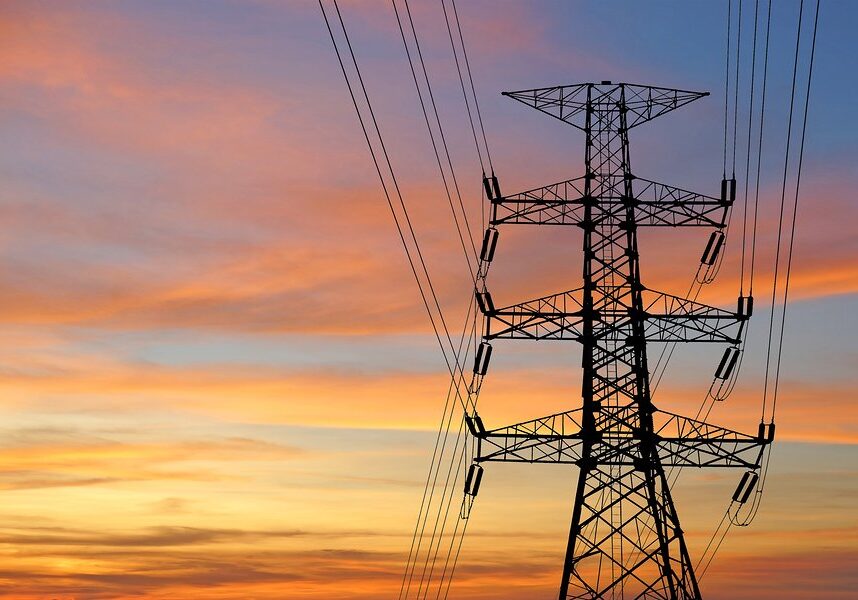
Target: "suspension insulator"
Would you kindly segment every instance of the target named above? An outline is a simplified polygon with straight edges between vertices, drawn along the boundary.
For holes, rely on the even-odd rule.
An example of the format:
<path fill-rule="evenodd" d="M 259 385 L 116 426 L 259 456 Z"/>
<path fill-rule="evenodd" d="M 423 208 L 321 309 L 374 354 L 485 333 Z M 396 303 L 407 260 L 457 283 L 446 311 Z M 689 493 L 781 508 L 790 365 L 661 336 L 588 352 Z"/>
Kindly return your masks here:
<path fill-rule="evenodd" d="M 492 346 L 486 342 L 481 342 L 476 352 L 473 370 L 476 375 L 484 376 L 487 372 L 492 352 Z"/>
<path fill-rule="evenodd" d="M 486 229 L 483 240 L 482 245 L 480 259 L 481 261 L 492 262 L 498 239 L 499 233 L 496 228 L 491 227 L 491 228 Z"/>
<path fill-rule="evenodd" d="M 758 441 L 765 443 L 769 443 L 773 442 L 775 434 L 775 424 L 771 423 L 767 424 L 762 422 L 759 424 L 758 435 Z"/>
<path fill-rule="evenodd" d="M 713 265 L 716 261 L 719 255 L 725 239 L 724 233 L 720 231 L 716 231 L 711 234 L 701 258 L 701 263 L 707 265 Z"/>
<path fill-rule="evenodd" d="M 752 316 L 753 310 L 753 296 L 740 296 L 738 299 L 738 315 L 741 317 L 748 318 Z"/>
<path fill-rule="evenodd" d="M 482 437 L 486 432 L 484 425 L 480 416 L 476 414 L 472 417 L 466 414 L 465 421 L 467 426 L 471 434 L 475 437 Z"/>
<path fill-rule="evenodd" d="M 479 308 L 482 313 L 487 315 L 495 313 L 495 308 L 492 299 L 491 294 L 486 291 L 484 292 L 477 292 L 476 297 L 477 303 Z"/>
<path fill-rule="evenodd" d="M 722 179 L 721 186 L 721 204 L 732 204 L 736 198 L 736 182 L 735 177 L 731 179 Z"/>
<path fill-rule="evenodd" d="M 758 473 L 751 471 L 746 471 L 743 475 L 732 497 L 733 501 L 742 504 L 746 503 L 754 489 L 759 479 Z"/>
<path fill-rule="evenodd" d="M 484 469 L 478 464 L 471 464 L 466 477 L 464 489 L 465 494 L 474 497 L 477 495 L 480 485 Z"/>
<path fill-rule="evenodd" d="M 493 174 L 491 178 L 494 195 L 495 200 L 499 201 L 502 197 L 502 195 L 499 186 L 498 178 Z"/>
<path fill-rule="evenodd" d="M 491 202 L 494 198 L 493 196 L 492 183 L 489 177 L 483 176 L 483 184 L 487 199 Z"/>
<path fill-rule="evenodd" d="M 716 370 L 715 377 L 716 379 L 725 380 L 729 378 L 737 362 L 740 352 L 737 347 L 728 347 L 725 351 L 719 364 Z"/>

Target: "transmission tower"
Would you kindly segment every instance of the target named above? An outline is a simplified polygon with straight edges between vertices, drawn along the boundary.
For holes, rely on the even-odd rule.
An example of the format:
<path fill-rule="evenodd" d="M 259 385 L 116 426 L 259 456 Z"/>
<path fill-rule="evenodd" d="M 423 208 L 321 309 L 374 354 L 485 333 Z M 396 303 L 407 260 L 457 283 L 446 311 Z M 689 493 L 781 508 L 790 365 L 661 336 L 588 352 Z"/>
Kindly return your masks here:
<path fill-rule="evenodd" d="M 477 302 L 485 316 L 486 327 L 474 369 L 478 375 L 486 374 L 492 339 L 573 340 L 583 344 L 582 407 L 497 429 L 487 429 L 476 412 L 466 422 L 476 441 L 475 458 L 466 483 L 466 492 L 475 495 L 485 461 L 575 464 L 579 472 L 559 599 L 637 598 L 679 600 L 701 598 L 699 588 L 664 468 L 669 467 L 741 467 L 755 479 L 764 447 L 773 440 L 774 426 L 761 424 L 757 435 L 748 435 L 657 409 L 652 403 L 646 342 L 680 343 L 693 342 L 725 343 L 737 348 L 752 310 L 751 297 L 739 297 L 735 313 L 648 289 L 641 282 L 637 235 L 639 227 L 710 227 L 720 232 L 735 196 L 735 182 L 724 181 L 719 199 L 637 177 L 630 167 L 628 130 L 709 94 L 607 81 L 505 93 L 510 97 L 585 132 L 584 176 L 504 197 L 493 178 L 485 185 L 492 204 L 491 224 L 483 243 L 483 260 L 491 260 L 497 240 L 497 226 L 509 224 L 571 225 L 583 230 L 583 287 L 498 309 L 486 289 L 477 291 Z M 728 351 L 722 363 L 736 361 Z"/>

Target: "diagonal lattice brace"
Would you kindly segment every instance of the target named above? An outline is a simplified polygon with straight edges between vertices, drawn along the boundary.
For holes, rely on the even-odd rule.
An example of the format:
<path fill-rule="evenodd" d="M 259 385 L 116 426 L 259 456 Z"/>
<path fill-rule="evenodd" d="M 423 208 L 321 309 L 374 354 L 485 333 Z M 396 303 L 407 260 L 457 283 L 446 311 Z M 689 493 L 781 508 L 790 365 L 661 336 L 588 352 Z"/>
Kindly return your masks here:
<path fill-rule="evenodd" d="M 646 448 L 655 446 L 662 466 L 729 467 L 758 468 L 763 447 L 773 441 L 762 432 L 754 436 L 664 411 L 656 411 L 653 415 L 653 433 L 629 426 L 629 422 L 610 413 L 600 413 L 600 429 L 603 433 L 592 444 L 587 461 L 603 465 L 643 468 L 649 463 Z M 493 430 L 473 432 L 478 441 L 477 461 L 570 464 L 582 465 L 582 446 L 585 436 L 581 428 L 582 410 L 578 409 Z"/>
<path fill-rule="evenodd" d="M 491 224 L 495 226 L 504 223 L 552 225 L 580 225 L 584 217 L 585 177 L 579 177 L 503 197 L 492 199 L 492 215 Z"/>
<path fill-rule="evenodd" d="M 646 341 L 669 342 L 714 342 L 737 343 L 741 333 L 741 327 L 748 317 L 683 298 L 650 290 L 642 290 L 643 314 L 639 316 L 628 300 L 628 288 L 622 287 L 613 288 L 605 287 L 606 295 L 614 301 L 608 306 L 594 310 L 593 319 L 598 322 L 609 323 L 616 331 L 642 316 L 645 323 L 644 329 Z M 484 339 L 525 339 L 585 341 L 583 322 L 587 313 L 583 304 L 583 287 L 498 309 L 483 312 L 487 317 Z M 598 341 L 599 333 L 593 338 Z"/>
<path fill-rule="evenodd" d="M 575 339 L 580 340 L 582 319 L 582 288 L 547 296 L 485 313 L 489 317 L 486 321 L 486 332 L 485 339 L 503 338 L 512 339 Z"/>
<path fill-rule="evenodd" d="M 766 436 L 766 430 L 762 430 L 755 436 L 745 434 L 679 415 L 658 410 L 654 416 L 655 434 L 662 464 L 676 466 L 719 467 L 743 467 L 756 470 L 761 462 L 763 448 L 774 440 Z"/>
<path fill-rule="evenodd" d="M 588 105 L 597 112 L 608 112 L 622 101 L 627 109 L 626 118 L 626 130 L 676 109 L 698 99 L 710 95 L 706 92 L 698 92 L 632 84 L 603 82 L 602 84 L 582 84 L 541 88 L 509 92 L 503 94 L 564 122 L 581 130 L 586 131 L 585 115 Z M 606 107 L 608 111 L 599 111 L 600 107 Z"/>
<path fill-rule="evenodd" d="M 643 290 L 642 295 L 645 316 L 645 336 L 648 341 L 671 342 L 721 342 L 734 344 L 739 342 L 743 326 L 749 316 L 720 309 L 684 298 L 650 290 Z"/>
<path fill-rule="evenodd" d="M 636 224 L 643 226 L 708 226 L 719 228 L 724 226 L 728 208 L 732 205 L 728 198 L 725 203 L 720 199 L 680 188 L 642 178 L 634 178 L 633 183 L 636 213 Z"/>
<path fill-rule="evenodd" d="M 599 226 L 620 226 L 624 224 L 627 203 L 635 207 L 636 226 L 703 226 L 719 228 L 724 227 L 727 210 L 731 204 L 720 199 L 642 178 L 634 178 L 633 199 L 629 200 L 623 192 L 622 177 L 615 177 L 616 182 L 601 193 L 599 198 L 604 214 L 592 222 Z M 495 226 L 506 223 L 515 224 L 564 225 L 582 226 L 588 197 L 585 191 L 585 177 L 579 177 L 511 195 L 492 199 L 493 213 L 491 224 Z"/>
<path fill-rule="evenodd" d="M 551 462 L 571 464 L 577 464 L 581 456 L 580 448 L 581 436 L 581 408 L 516 424 L 492 431 L 481 431 L 474 429 L 469 422 L 471 432 L 478 441 L 478 461 L 537 462 Z"/>

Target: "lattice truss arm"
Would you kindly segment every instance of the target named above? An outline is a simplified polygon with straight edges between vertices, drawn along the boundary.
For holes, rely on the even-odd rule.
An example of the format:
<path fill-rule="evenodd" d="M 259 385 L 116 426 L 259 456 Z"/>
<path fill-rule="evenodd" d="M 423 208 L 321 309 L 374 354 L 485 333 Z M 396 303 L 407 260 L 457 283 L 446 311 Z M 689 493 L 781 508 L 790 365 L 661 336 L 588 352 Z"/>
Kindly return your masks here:
<path fill-rule="evenodd" d="M 627 130 L 669 112 L 700 98 L 708 96 L 707 92 L 697 92 L 631 84 L 606 84 L 597 85 L 591 84 L 582 84 L 541 88 L 503 93 L 505 95 L 580 129 L 585 130 L 584 116 L 588 103 L 588 89 L 591 89 L 589 102 L 598 111 L 599 105 L 616 106 L 621 96 L 621 86 L 625 89 L 625 105 L 627 109 Z"/>
<path fill-rule="evenodd" d="M 724 225 L 729 202 L 724 202 L 720 199 L 642 178 L 634 178 L 634 198 L 630 200 L 621 195 L 623 187 L 621 178 L 617 178 L 616 185 L 605 186 L 616 193 L 599 195 L 599 204 L 606 208 L 613 204 L 619 208 L 631 203 L 636 209 L 636 224 L 640 226 L 710 226 L 720 228 Z M 584 208 L 586 204 L 585 177 L 573 179 L 499 198 L 494 198 L 492 225 L 498 225 L 503 223 L 553 225 L 582 225 L 584 218 Z M 625 214 L 623 210 L 606 210 L 604 220 L 594 220 L 594 225 L 618 225 Z"/>
<path fill-rule="evenodd" d="M 675 296 L 650 290 L 642 290 L 646 340 L 660 342 L 715 342 L 738 343 L 745 317 L 741 315 Z M 583 289 L 577 289 L 548 296 L 503 308 L 487 311 L 485 339 L 546 339 L 583 341 Z M 597 321 L 610 322 L 614 331 L 631 321 L 634 316 L 633 309 L 624 302 L 622 297 L 617 297 L 614 310 L 596 310 L 593 318 Z"/>
<path fill-rule="evenodd" d="M 642 441 L 653 441 L 663 466 L 730 467 L 758 468 L 763 446 L 770 441 L 760 436 L 752 436 L 672 413 L 657 411 L 653 414 L 654 428 L 651 434 L 629 427 L 621 412 L 597 411 L 597 429 L 602 432 L 599 439 L 592 441 L 589 459 L 592 463 L 622 466 L 639 466 L 644 458 L 641 453 Z M 583 440 L 581 421 L 583 410 L 577 409 L 493 430 L 472 430 L 478 440 L 477 462 L 493 461 L 508 462 L 581 464 Z M 629 406 L 628 415 L 632 416 L 637 409 Z"/>

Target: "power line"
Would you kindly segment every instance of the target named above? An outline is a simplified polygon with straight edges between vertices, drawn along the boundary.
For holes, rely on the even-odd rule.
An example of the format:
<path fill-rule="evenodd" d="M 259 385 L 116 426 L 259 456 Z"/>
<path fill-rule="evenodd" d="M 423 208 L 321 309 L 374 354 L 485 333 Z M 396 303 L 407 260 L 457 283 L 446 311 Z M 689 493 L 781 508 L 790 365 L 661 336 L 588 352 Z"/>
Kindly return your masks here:
<path fill-rule="evenodd" d="M 723 178 L 726 179 L 727 173 L 727 165 L 729 110 L 730 70 L 731 36 L 732 14 L 732 0 L 728 0 L 727 24 L 726 43 L 725 47 L 726 57 L 725 84 L 724 109 L 724 130 L 723 153 Z"/>
<path fill-rule="evenodd" d="M 494 169 L 487 139 L 481 111 L 477 94 L 475 88 L 470 63 L 468 58 L 467 49 L 461 27 L 461 22 L 459 18 L 455 0 L 451 0 L 451 3 L 456 22 L 463 53 L 471 91 L 473 97 L 487 158 L 492 173 L 494 176 Z"/>
<path fill-rule="evenodd" d="M 804 106 L 799 154 L 796 179 L 794 199 L 788 246 L 787 262 L 783 298 L 783 308 L 781 317 L 772 405 L 772 422 L 776 411 L 778 394 L 785 324 L 787 311 L 795 234 L 798 205 L 799 199 L 807 123 L 815 53 L 819 15 L 820 1 L 817 0 L 815 10 L 812 39 Z"/>
<path fill-rule="evenodd" d="M 472 254 L 468 253 L 465 244 L 465 238 L 456 213 L 444 170 L 429 120 L 428 113 L 419 84 L 413 60 L 406 39 L 405 33 L 396 0 L 391 0 L 407 58 L 411 71 L 439 170 L 453 215 L 456 228 L 459 235 L 472 280 L 476 279 L 470 264 L 477 259 L 477 253 L 455 172 L 443 128 L 441 123 L 428 74 L 408 1 L 404 0 L 404 4 L 416 50 L 418 59 L 426 86 L 432 109 L 454 188 L 462 214 Z"/>
<path fill-rule="evenodd" d="M 606 309 L 596 309 L 591 300 L 586 299 L 587 287 L 585 286 L 585 298 L 582 303 L 571 296 L 572 291 L 563 296 L 562 301 L 565 312 L 565 304 L 579 302 L 582 310 L 573 314 L 577 317 L 582 317 L 585 323 L 590 319 L 590 327 L 604 328 L 610 335 L 594 338 L 596 340 L 591 358 L 589 379 L 587 379 L 587 365 L 585 360 L 585 380 L 593 386 L 589 397 L 585 388 L 584 415 L 588 408 L 588 397 L 592 399 L 599 395 L 597 412 L 611 415 L 611 429 L 591 428 L 595 433 L 592 439 L 604 444 L 605 436 L 610 437 L 613 427 L 623 422 L 627 415 L 623 412 L 610 412 L 626 408 L 612 404 L 614 395 L 641 398 L 628 387 L 639 378 L 644 378 L 644 382 L 640 383 L 644 388 L 644 397 L 650 399 L 660 382 L 669 361 L 674 353 L 676 341 L 698 341 L 686 338 L 671 341 L 670 335 L 653 371 L 654 384 L 650 390 L 647 377 L 646 353 L 637 348 L 638 339 L 646 339 L 647 335 L 641 325 L 641 331 L 632 330 L 640 325 L 635 315 L 642 314 L 644 303 L 637 298 L 644 288 L 638 289 L 635 278 L 638 277 L 636 238 L 633 230 L 637 202 L 647 202 L 633 195 L 630 177 L 627 177 L 627 139 L 620 139 L 623 144 L 622 153 L 609 149 L 609 143 L 594 137 L 590 119 L 598 110 L 606 114 L 599 114 L 597 118 L 603 120 L 595 126 L 604 127 L 604 132 L 616 132 L 622 138 L 629 127 L 624 119 L 641 119 L 643 121 L 675 108 L 690 100 L 679 101 L 680 90 L 664 90 L 663 88 L 646 88 L 643 93 L 636 89 L 643 87 L 622 84 L 613 88 L 620 90 L 618 99 L 612 99 L 608 106 L 616 104 L 616 117 L 608 114 L 613 108 L 604 108 L 601 103 L 597 109 L 590 96 L 597 84 L 577 86 L 577 92 L 564 91 L 564 88 L 553 88 L 559 92 L 560 119 L 571 123 L 571 115 L 586 111 L 586 125 L 578 127 L 588 133 L 587 177 L 583 178 L 588 191 L 584 192 L 584 198 L 598 198 L 596 202 L 584 203 L 584 225 L 593 221 L 586 221 L 588 212 L 594 210 L 601 202 L 613 197 L 615 184 L 610 184 L 609 192 L 599 194 L 591 189 L 595 179 L 598 185 L 609 185 L 603 182 L 598 184 L 600 177 L 606 177 L 597 164 L 595 168 L 589 163 L 594 155 L 602 161 L 601 168 L 621 168 L 623 177 L 610 176 L 606 181 L 623 181 L 624 197 L 635 198 L 634 206 L 624 206 L 627 222 L 633 225 L 618 237 L 608 233 L 597 245 L 587 245 L 591 262 L 598 251 L 600 258 L 589 266 L 599 272 L 585 270 L 585 277 L 602 277 L 602 287 L 596 284 L 596 288 L 603 291 L 609 303 L 613 302 L 625 310 L 620 311 L 629 322 L 630 331 L 619 331 L 619 327 L 626 327 L 606 322 L 604 318 L 592 319 L 592 315 Z M 477 316 L 475 310 L 473 323 L 468 333 L 471 310 L 475 308 L 471 302 L 465 320 L 465 326 L 457 346 L 454 346 L 409 217 L 336 0 L 333 1 L 363 95 L 395 191 L 404 215 L 405 224 L 401 223 L 322 1 L 319 2 L 372 158 L 422 299 L 451 376 L 445 407 L 433 450 L 432 462 L 424 489 L 407 565 L 399 597 L 407 596 L 418 569 L 418 561 L 422 558 L 422 567 L 417 588 L 417 600 L 428 600 L 434 588 L 436 600 L 440 600 L 442 591 L 446 599 L 461 549 L 467 524 L 464 512 L 462 519 L 456 519 L 451 533 L 447 531 L 454 490 L 461 474 L 464 462 L 468 455 L 468 436 L 463 436 L 463 422 L 467 419 L 469 430 L 475 432 L 472 418 L 476 418 L 475 407 L 482 379 L 478 374 L 476 364 L 471 382 L 464 390 L 468 401 L 462 399 L 462 386 L 465 385 L 465 375 L 462 366 L 472 347 L 477 347 Z M 685 463 L 664 463 L 671 467 L 671 473 L 666 477 L 660 462 L 657 476 L 660 482 L 658 500 L 652 482 L 645 494 L 633 481 L 621 482 L 624 476 L 621 466 L 625 463 L 612 463 L 609 459 L 601 463 L 596 456 L 596 465 L 604 464 L 606 467 L 601 475 L 609 479 L 590 484 L 599 485 L 598 499 L 591 493 L 588 499 L 581 501 L 607 507 L 604 509 L 611 514 L 588 520 L 588 524 L 581 524 L 576 534 L 575 517 L 573 517 L 573 534 L 577 535 L 577 540 L 600 540 L 595 542 L 599 557 L 598 573 L 595 580 L 595 589 L 609 590 L 612 596 L 625 593 L 626 582 L 636 578 L 643 583 L 636 571 L 639 566 L 632 563 L 635 556 L 644 556 L 655 561 L 657 553 L 651 550 L 649 532 L 658 534 L 661 553 L 667 557 L 664 563 L 682 569 L 680 580 L 673 580 L 671 575 L 665 575 L 665 580 L 652 584 L 647 589 L 663 589 L 666 594 L 668 590 L 673 595 L 696 589 L 696 581 L 683 547 L 681 556 L 671 557 L 672 551 L 662 538 L 666 535 L 674 536 L 671 539 L 682 539 L 682 532 L 678 528 L 678 521 L 673 523 L 675 513 L 669 495 L 675 479 L 669 481 L 674 467 L 681 468 Z M 781 248 L 784 234 L 787 174 L 790 162 L 790 142 L 792 137 L 793 117 L 796 102 L 797 71 L 801 44 L 803 1 L 799 13 L 798 33 L 796 38 L 795 63 L 793 69 L 787 140 L 784 160 L 784 178 L 781 193 L 777 247 L 772 291 L 772 316 L 770 321 L 764 386 L 763 415 L 766 416 L 766 400 L 768 396 L 770 365 L 774 364 L 771 427 L 772 434 L 776 408 L 819 12 L 819 0 L 817 0 L 816 13 L 814 18 L 811 54 L 810 54 L 792 217 L 787 240 L 785 282 L 783 291 L 783 310 L 780 312 L 776 348 L 773 355 L 775 302 L 780 274 Z M 483 313 L 484 344 L 500 334 L 492 333 L 492 323 L 497 324 L 496 319 L 511 319 L 504 324 L 510 328 L 508 337 L 514 337 L 516 331 L 529 339 L 560 334 L 559 339 L 571 331 L 572 324 L 566 324 L 571 315 L 563 314 L 562 328 L 558 334 L 545 333 L 557 321 L 548 322 L 536 326 L 535 334 L 529 329 L 534 318 L 538 320 L 546 318 L 538 309 L 528 308 L 528 302 L 504 310 L 503 316 L 498 317 L 485 288 L 485 275 L 488 267 L 481 259 L 475 273 L 471 268 L 470 257 L 453 202 L 414 62 L 395 0 L 392 2 L 436 159 L 475 289 L 485 297 L 479 302 Z M 748 107 L 747 141 L 745 171 L 743 225 L 742 225 L 742 256 L 741 255 L 739 320 L 747 319 L 748 316 L 741 313 L 745 281 L 747 230 L 748 230 L 748 191 L 750 186 L 750 164 L 751 164 L 753 126 L 754 126 L 755 93 L 756 91 L 757 36 L 759 31 L 759 0 L 755 0 L 753 44 L 750 70 L 750 101 Z M 440 140 L 468 233 L 474 257 L 478 256 L 467 217 L 408 1 L 404 0 L 411 34 L 427 90 Z M 769 0 L 766 20 L 765 57 L 763 58 L 762 99 L 760 107 L 755 203 L 753 212 L 749 289 L 752 296 L 760 187 L 761 155 L 763 146 L 764 115 L 766 106 L 766 89 L 772 2 Z M 703 567 L 697 575 L 703 577 L 732 526 L 746 524 L 746 517 L 738 518 L 748 494 L 732 512 L 735 502 L 728 508 L 696 566 Z M 734 78 L 733 103 L 734 103 L 733 121 L 732 173 L 734 185 L 738 148 L 739 95 L 742 69 L 742 45 L 743 0 L 738 2 L 735 78 Z M 479 139 L 449 14 L 444 0 L 441 1 L 470 127 L 481 168 L 485 171 Z M 771 455 L 771 435 L 766 440 L 766 429 L 762 426 L 758 438 L 749 437 L 747 441 L 756 440 L 761 450 L 755 463 L 743 463 L 754 469 L 760 468 L 762 458 L 763 471 L 753 502 L 750 505 L 749 518 L 752 519 L 759 507 Z M 731 53 L 732 0 L 728 7 L 728 26 L 727 26 L 727 78 L 725 84 L 724 176 L 726 181 L 727 140 L 729 128 L 730 76 L 733 71 L 730 70 Z M 695 419 L 701 415 L 708 402 L 709 408 L 702 417 L 704 422 L 712 409 L 715 400 L 721 400 L 734 389 L 738 368 L 732 377 L 726 377 L 716 390 L 715 379 Z M 564 570 L 563 588 L 560 596 L 565 596 L 570 585 L 590 586 L 586 576 L 574 569 L 575 554 L 573 553 L 572 536 Z M 470 89 L 474 102 L 483 142 L 492 173 L 494 172 L 491 162 L 454 0 L 450 0 L 460 38 Z M 554 116 L 558 116 L 552 112 L 559 107 L 553 95 L 546 96 L 550 101 L 540 107 L 537 93 L 545 93 L 545 89 L 507 94 Z M 637 493 L 649 503 L 658 503 L 660 513 L 652 509 L 653 526 L 641 521 L 642 503 L 633 502 L 630 508 L 634 514 L 630 517 L 624 513 L 622 501 Z M 692 297 L 696 299 L 703 285 L 716 275 L 723 261 L 723 252 L 715 263 L 715 268 L 705 267 L 702 281 L 696 276 L 684 300 Z M 449 462 L 444 463 L 456 405 L 450 402 L 454 390 L 463 410 L 465 419 L 459 420 L 459 426 L 450 443 L 453 444 Z M 493 226 L 502 222 L 516 222 L 514 219 L 498 218 L 498 208 L 508 201 L 520 204 L 525 200 L 489 195 L 493 203 Z M 729 341 L 736 344 L 734 362 L 737 356 L 739 367 L 744 355 L 741 346 L 747 336 L 747 326 L 742 325 L 736 338 L 714 339 L 710 341 Z M 635 95 L 636 102 L 645 97 L 650 104 L 645 113 L 637 113 L 635 108 L 629 109 L 630 105 L 625 104 L 625 95 L 628 90 Z M 652 415 L 659 412 L 653 406 L 637 415 L 638 422 L 646 429 L 647 417 L 651 422 Z M 551 455 L 553 456 L 558 440 L 565 440 L 565 429 L 559 429 L 551 435 Z M 729 230 L 730 205 L 722 202 L 723 216 L 718 228 L 721 229 L 726 225 Z M 625 300 L 625 293 L 614 296 L 618 292 L 605 291 L 624 286 L 623 281 L 630 280 L 628 296 L 631 300 Z M 508 460 L 509 458 L 499 459 L 485 456 L 483 450 L 476 451 L 473 457 L 477 464 L 486 460 Z M 680 335 L 683 326 L 673 324 L 663 330 L 674 336 Z M 554 307 L 553 310 L 560 310 L 557 298 L 543 298 L 538 301 Z M 729 452 L 728 461 L 740 461 L 741 452 L 736 450 L 718 450 Z M 639 539 L 633 540 L 624 529 L 634 523 Z M 599 532 L 599 518 L 613 530 L 607 534 Z M 428 547 L 424 558 L 421 549 L 429 527 L 432 534 L 428 538 Z M 723 442 L 725 438 L 719 437 L 707 441 L 709 449 Z M 574 95 L 587 90 L 586 109 L 583 101 L 575 100 Z M 614 92 L 599 89 L 599 102 L 602 102 Z M 494 433 L 473 433 L 480 441 L 489 439 Z M 532 424 L 519 424 L 511 426 L 515 431 L 525 431 Z M 698 307 L 691 310 L 715 311 L 717 309 L 694 303 L 691 304 Z M 693 455 L 682 450 L 673 455 L 687 460 Z M 440 500 L 434 505 L 434 495 L 443 478 L 443 486 L 440 487 Z M 681 426 L 678 434 L 680 437 L 670 443 L 686 442 Z M 626 346 L 636 346 L 634 364 Z M 623 274 L 624 261 L 629 261 L 630 275 Z M 548 421 L 538 420 L 540 428 L 552 428 L 554 425 L 547 425 Z M 564 116 L 563 103 L 573 108 L 578 101 L 580 109 L 567 109 Z M 531 442 L 543 443 L 538 439 L 537 431 L 544 431 L 544 429 L 533 429 L 535 438 Z M 444 564 L 438 579 L 435 578 L 436 566 Z M 583 227 L 585 235 L 593 235 L 594 228 Z M 436 323 L 435 312 L 430 304 L 430 297 L 436 310 L 441 328 Z M 647 455 L 646 460 L 660 460 L 654 450 L 652 456 Z M 587 442 L 583 436 L 588 430 L 586 420 L 580 438 Z M 597 546 L 610 542 L 610 552 Z M 674 94 L 669 101 L 666 96 L 658 96 L 666 91 Z M 647 472 L 637 462 L 634 463 L 636 471 Z M 638 216 L 638 218 L 654 218 L 651 212 Z M 589 338 L 586 332 L 578 337 L 586 343 Z M 600 369 L 598 380 L 593 377 L 593 369 Z M 722 335 L 720 330 L 713 330 L 706 335 Z M 675 532 L 664 534 L 665 528 L 675 527 Z M 413 249 L 406 238 L 406 229 L 415 248 Z M 517 451 L 506 446 L 501 449 L 507 453 Z M 527 202 L 534 199 L 533 190 L 525 194 L 529 194 Z M 566 418 L 567 413 L 552 416 L 550 418 Z M 441 336 L 442 327 L 448 345 L 445 345 Z M 628 242 L 627 247 L 620 247 L 622 238 Z M 617 340 L 625 340 L 621 345 L 610 345 Z M 530 460 L 529 462 L 551 462 L 550 458 L 546 460 Z M 451 366 L 448 349 L 456 364 Z M 647 323 L 647 331 L 652 331 L 652 322 Z M 610 82 L 603 82 L 601 86 L 614 86 Z M 602 580 L 602 575 L 611 578 L 607 582 Z M 635 302 L 633 306 L 627 306 L 623 302 Z M 705 423 L 712 431 L 719 429 Z M 513 456 L 511 460 L 515 460 L 515 455 L 503 454 L 503 456 Z M 442 467 L 446 466 L 446 474 L 442 474 Z M 602 347 L 603 340 L 611 340 Z M 543 222 L 535 219 L 526 222 Z M 630 367 L 629 373 L 621 370 Z M 559 453 L 569 452 L 568 447 Z M 594 151 L 594 147 L 603 144 L 604 148 L 601 146 Z M 660 198 L 659 203 L 670 197 Z M 735 466 L 732 462 L 723 466 Z M 464 345 L 466 336 L 469 344 Z M 582 482 L 585 475 L 582 468 Z M 617 123 L 610 119 L 620 119 Z M 538 210 L 546 210 L 543 205 Z M 680 418 L 677 414 L 670 418 Z M 601 565 L 605 558 L 605 568 Z M 752 489 L 756 482 L 749 485 Z M 705 206 L 705 200 L 699 204 Z M 463 511 L 467 501 L 463 502 Z M 416 260 L 412 252 L 416 253 Z"/>
<path fill-rule="evenodd" d="M 739 98 L 739 77 L 741 60 L 742 32 L 742 24 L 743 0 L 739 0 L 738 4 L 737 49 L 736 56 L 734 93 L 733 132 L 732 165 L 732 177 L 735 181 L 738 128 Z"/>
<path fill-rule="evenodd" d="M 780 263 L 784 213 L 792 136 L 793 136 L 793 121 L 799 58 L 799 54 L 802 28 L 804 0 L 800 0 L 799 13 L 796 38 L 788 119 L 781 194 L 778 222 L 778 232 L 777 236 L 771 299 L 771 312 L 768 332 L 766 362 L 763 391 L 763 400 L 764 406 L 768 396 L 770 369 L 772 354 L 772 346 L 775 316 L 777 308 L 776 297 L 780 272 Z"/>
<path fill-rule="evenodd" d="M 755 0 L 753 42 L 752 50 L 750 96 L 748 113 L 747 141 L 743 201 L 742 249 L 741 254 L 740 279 L 740 296 L 744 295 L 747 227 L 748 205 L 748 197 L 750 173 L 752 127 L 753 121 L 754 99 L 756 84 L 756 64 L 759 5 L 759 0 Z"/>
<path fill-rule="evenodd" d="M 753 292 L 756 258 L 756 250 L 758 215 L 760 193 L 761 171 L 763 148 L 768 70 L 769 47 L 772 12 L 772 0 L 769 0 L 767 8 L 765 43 L 761 97 L 759 135 L 757 149 L 757 157 L 755 181 L 754 204 L 751 250 L 749 282 L 749 295 L 753 297 Z"/>
<path fill-rule="evenodd" d="M 405 0 L 405 9 L 411 34 L 417 53 L 417 57 L 429 97 L 429 101 L 434 115 L 444 153 L 468 233 L 472 249 L 475 255 L 476 251 L 458 183 L 445 136 L 436 105 L 431 83 L 425 63 L 416 29 L 408 2 Z M 453 461 L 448 471 L 437 512 L 429 541 L 429 546 L 417 590 L 418 598 L 423 588 L 428 569 L 429 582 L 431 581 L 432 573 L 437 560 L 441 541 L 443 537 L 452 500 L 452 493 L 447 495 Z M 452 201 L 444 170 L 441 164 L 438 149 L 428 117 L 428 112 L 418 80 L 414 63 L 398 8 L 394 0 L 393 7 L 406 55 L 415 85 L 432 146 L 451 209 L 458 234 L 467 260 L 470 258 L 465 247 L 463 236 Z M 408 595 L 415 572 L 424 536 L 428 517 L 428 512 L 423 519 L 423 525 L 420 530 L 420 537 L 415 551 L 409 554 L 408 568 L 406 570 L 407 584 L 404 579 L 401 595 Z M 485 271 L 479 267 L 476 276 L 468 265 L 474 282 L 474 290 L 478 289 L 478 279 L 484 279 Z M 456 58 L 457 59 L 455 44 L 450 31 L 451 44 Z M 436 482 L 441 460 L 439 457 L 436 467 L 435 474 Z M 476 142 L 476 133 L 471 124 L 479 157 L 479 146 Z M 463 94 L 467 105 L 467 95 L 464 90 L 464 84 L 462 80 Z M 455 457 L 458 446 L 454 446 L 453 453 Z M 449 31 L 449 21 L 445 11 L 445 19 L 448 23 Z M 457 60 L 457 69 L 461 73 Z M 453 484 L 458 477 L 458 470 Z M 475 398 L 471 404 L 475 404 Z M 431 494 L 429 502 L 431 505 Z M 438 528 L 440 523 L 440 533 Z M 432 488 L 434 492 L 434 483 Z"/>
<path fill-rule="evenodd" d="M 459 63 L 458 52 L 454 40 L 447 9 L 444 0 L 441 0 L 441 4 L 444 14 L 445 22 L 457 72 L 472 134 L 481 169 L 485 176 L 486 171 L 477 135 L 476 128 L 473 118 L 461 68 Z"/>

